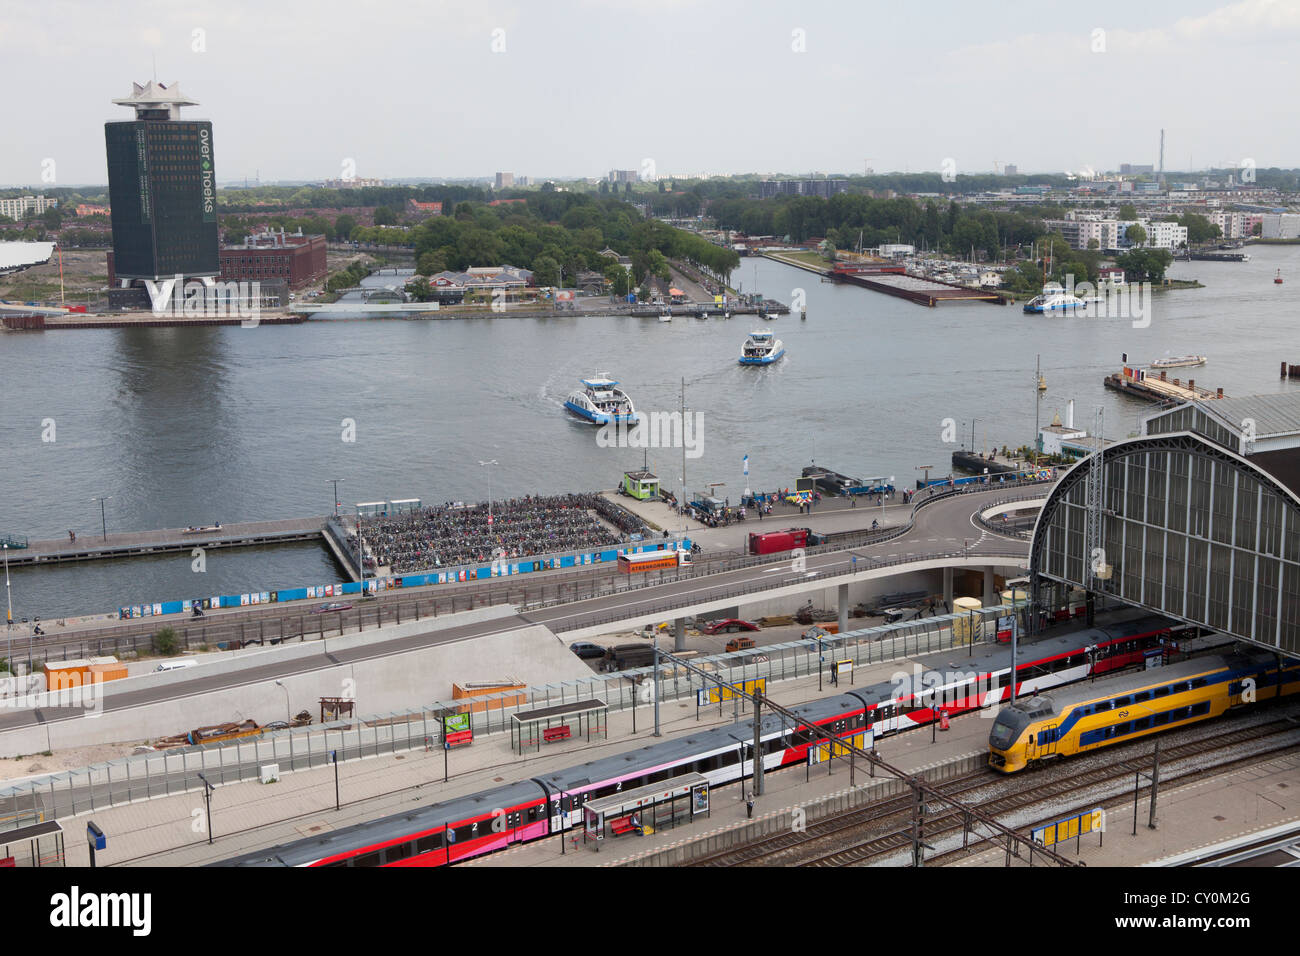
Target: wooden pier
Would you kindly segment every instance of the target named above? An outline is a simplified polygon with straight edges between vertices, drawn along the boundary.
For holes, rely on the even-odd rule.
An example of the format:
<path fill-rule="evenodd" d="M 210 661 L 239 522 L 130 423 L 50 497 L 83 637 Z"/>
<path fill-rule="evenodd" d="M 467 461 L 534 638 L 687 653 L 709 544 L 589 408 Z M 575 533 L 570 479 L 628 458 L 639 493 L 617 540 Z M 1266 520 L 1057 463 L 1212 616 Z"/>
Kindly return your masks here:
<path fill-rule="evenodd" d="M 1196 386 L 1194 379 L 1189 379 L 1185 384 L 1176 378 L 1170 381 L 1162 370 L 1156 378 L 1144 370 L 1126 367 L 1120 371 L 1107 376 L 1104 382 L 1105 386 L 1122 393 L 1153 402 L 1183 402 L 1212 400 L 1225 397 L 1222 387 L 1214 391 Z"/>

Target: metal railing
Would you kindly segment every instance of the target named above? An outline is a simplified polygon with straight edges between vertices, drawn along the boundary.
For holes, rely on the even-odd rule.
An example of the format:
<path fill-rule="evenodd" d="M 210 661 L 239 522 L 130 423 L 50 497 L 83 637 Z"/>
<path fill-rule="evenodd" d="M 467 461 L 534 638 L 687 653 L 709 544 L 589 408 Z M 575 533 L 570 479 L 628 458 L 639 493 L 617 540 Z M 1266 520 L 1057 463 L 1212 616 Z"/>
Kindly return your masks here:
<path fill-rule="evenodd" d="M 708 680 L 668 662 L 661 665 L 657 686 L 651 666 L 468 699 L 439 700 L 421 708 L 269 732 L 253 738 L 134 755 L 70 771 L 55 773 L 0 788 L 0 833 L 33 822 L 39 813 L 45 819 L 61 819 L 142 800 L 201 791 L 200 772 L 215 785 L 259 779 L 262 766 L 277 764 L 281 772 L 326 767 L 334 750 L 340 762 L 440 747 L 442 715 L 467 713 L 475 736 L 507 733 L 515 713 L 555 704 L 599 698 L 613 711 L 652 708 L 653 702 L 642 697 L 649 685 L 662 703 L 696 699 L 699 691 L 723 681 L 784 681 L 817 674 L 834 660 L 851 660 L 856 668 L 959 647 L 973 648 L 993 637 L 997 618 L 1012 612 L 1006 607 L 997 607 L 870 628 L 808 640 L 695 659 L 691 662 L 711 674 Z M 736 713 L 748 707 L 744 699 L 702 705 Z M 853 686 L 840 680 L 842 691 Z"/>

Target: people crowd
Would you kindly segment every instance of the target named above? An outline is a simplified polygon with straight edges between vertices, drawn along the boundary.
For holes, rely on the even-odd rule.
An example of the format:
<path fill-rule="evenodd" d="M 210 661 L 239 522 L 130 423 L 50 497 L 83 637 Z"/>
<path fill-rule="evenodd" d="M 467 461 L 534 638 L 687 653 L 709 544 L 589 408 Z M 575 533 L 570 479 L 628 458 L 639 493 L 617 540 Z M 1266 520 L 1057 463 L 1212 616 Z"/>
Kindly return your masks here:
<path fill-rule="evenodd" d="M 549 496 L 528 496 L 491 502 L 490 516 L 487 502 L 470 506 L 453 501 L 403 514 L 363 516 L 361 528 L 365 545 L 367 570 L 388 565 L 395 574 L 474 564 L 485 564 L 500 558 L 510 560 L 571 551 L 606 548 L 648 529 L 639 518 L 598 494 L 586 493 Z M 357 545 L 355 534 L 349 533 L 349 545 L 354 551 Z M 619 534 L 612 533 L 596 516 L 618 529 Z"/>

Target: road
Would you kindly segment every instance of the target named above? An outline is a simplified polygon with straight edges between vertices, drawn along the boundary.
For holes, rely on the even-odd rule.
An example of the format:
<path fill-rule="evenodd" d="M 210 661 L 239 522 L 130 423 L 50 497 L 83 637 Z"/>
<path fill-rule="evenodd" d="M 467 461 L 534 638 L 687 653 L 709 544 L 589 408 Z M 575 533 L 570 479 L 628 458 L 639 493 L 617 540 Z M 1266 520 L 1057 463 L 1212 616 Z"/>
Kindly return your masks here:
<path fill-rule="evenodd" d="M 527 611 L 521 615 L 373 642 L 347 651 L 329 652 L 328 641 L 322 641 L 321 653 L 305 658 L 273 662 L 232 673 L 207 676 L 186 673 L 172 684 L 104 696 L 103 711 L 110 712 L 253 684 L 426 647 L 462 641 L 507 632 L 536 622 L 560 633 L 649 614 L 690 613 L 683 609 L 710 601 L 731 599 L 788 586 L 815 588 L 838 582 L 835 576 L 944 557 L 976 559 L 986 557 L 993 563 L 1021 562 L 1029 556 L 1027 542 L 1002 537 L 980 528 L 971 517 L 980 506 L 1002 495 L 995 491 L 942 498 L 915 511 L 913 526 L 904 534 L 876 544 L 807 555 L 805 568 L 791 569 L 787 555 L 777 562 L 765 562 L 718 573 L 688 575 L 653 586 L 624 589 Z M 82 717 L 86 712 L 79 707 L 11 711 L 0 715 L 0 732 Z"/>

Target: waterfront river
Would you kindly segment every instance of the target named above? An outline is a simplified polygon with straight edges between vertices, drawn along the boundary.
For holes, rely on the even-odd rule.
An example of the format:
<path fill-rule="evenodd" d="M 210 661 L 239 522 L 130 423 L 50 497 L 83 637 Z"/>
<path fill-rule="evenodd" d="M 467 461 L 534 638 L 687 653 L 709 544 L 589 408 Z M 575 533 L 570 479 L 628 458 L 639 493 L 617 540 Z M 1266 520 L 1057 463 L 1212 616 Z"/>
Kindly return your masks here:
<path fill-rule="evenodd" d="M 333 505 L 329 479 L 340 476 L 344 504 L 398 498 L 480 500 L 495 497 L 615 487 L 623 471 L 642 466 L 643 450 L 597 447 L 596 430 L 566 415 L 562 402 L 580 378 L 601 373 L 621 381 L 641 413 L 678 410 L 684 377 L 687 410 L 701 415 L 700 454 L 685 461 L 688 488 L 725 481 L 718 494 L 735 499 L 746 485 L 741 458 L 750 455 L 749 485 L 756 490 L 789 485 L 809 460 L 858 476 L 883 476 L 908 486 L 925 463 L 946 474 L 953 445 L 942 441 L 946 418 L 968 445 L 972 419 L 979 450 L 1031 442 L 1037 400 L 1043 425 L 1076 398 L 1076 424 L 1090 429 L 1096 405 L 1106 407 L 1106 437 L 1128 436 L 1149 406 L 1108 392 L 1101 385 L 1126 351 L 1134 362 L 1190 353 L 1209 355 L 1209 366 L 1170 373 L 1235 396 L 1299 388 L 1278 378 L 1279 361 L 1300 362 L 1294 329 L 1300 286 L 1300 248 L 1253 246 L 1249 263 L 1178 262 L 1170 275 L 1199 278 L 1208 288 L 1156 295 L 1148 328 L 1134 328 L 1132 320 L 1029 316 L 1018 307 L 955 303 L 931 309 L 859 288 L 822 283 L 816 275 L 763 259 L 744 259 L 732 282 L 785 302 L 804 289 L 808 320 L 794 314 L 766 323 L 754 317 L 659 320 L 586 316 L 522 319 L 336 321 L 252 328 L 136 329 L 0 334 L 0 533 L 45 538 L 98 533 L 103 494 L 110 531 L 323 514 Z M 202 586 L 192 586 L 189 554 L 12 572 L 15 617 L 106 611 L 128 603 L 306 584 L 339 576 L 321 548 L 299 545 L 210 555 Z M 741 367 L 736 360 L 748 331 L 763 325 L 784 341 L 787 356 L 772 367 Z M 681 485 L 681 450 L 649 448 L 649 467 L 676 491 Z M 1032 385 L 1036 353 L 1048 387 L 1040 399 Z M 1287 284 L 1271 282 L 1280 267 Z"/>

